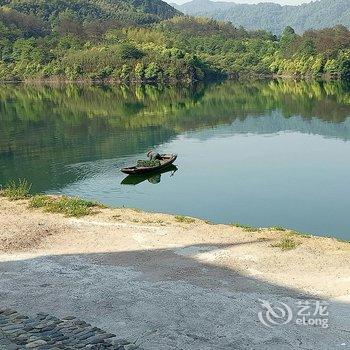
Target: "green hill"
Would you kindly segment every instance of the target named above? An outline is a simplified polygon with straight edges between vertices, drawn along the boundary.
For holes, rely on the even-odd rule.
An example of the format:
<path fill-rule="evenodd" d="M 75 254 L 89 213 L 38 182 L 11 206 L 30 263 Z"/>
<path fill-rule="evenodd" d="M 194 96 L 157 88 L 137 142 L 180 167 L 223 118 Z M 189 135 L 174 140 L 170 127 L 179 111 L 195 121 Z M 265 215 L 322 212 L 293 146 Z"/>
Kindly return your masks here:
<path fill-rule="evenodd" d="M 165 83 L 190 82 L 228 77 L 285 75 L 301 77 L 308 76 L 323 76 L 346 79 L 350 78 L 350 32 L 344 25 L 328 29 L 306 31 L 303 35 L 298 35 L 291 27 L 287 27 L 279 38 L 264 30 L 247 30 L 227 22 L 222 22 L 212 19 L 185 16 L 160 0 L 0 0 L 0 81 L 28 81 L 37 80 L 109 82 L 116 83 L 149 83 L 160 82 Z"/>
<path fill-rule="evenodd" d="M 193 0 L 193 1 L 180 5 L 173 4 L 173 6 L 182 12 L 189 15 L 207 17 L 231 22 L 237 26 L 242 26 L 248 29 L 264 29 L 272 32 L 275 34 L 280 34 L 286 26 L 292 26 L 299 34 L 310 29 L 320 29 L 330 27 L 341 24 L 350 28 L 350 0 L 319 0 L 297 6 L 283 6 L 273 3 L 260 3 L 255 5 L 239 4 L 228 2 L 215 2 L 208 0 Z"/>
<path fill-rule="evenodd" d="M 43 20 L 54 24 L 62 13 L 71 13 L 75 19 L 88 22 L 100 20 L 128 21 L 139 24 L 144 24 L 156 22 L 162 19 L 167 19 L 179 14 L 179 12 L 169 5 L 160 0 L 53 0 L 49 1 L 45 0 L 0 0 L 0 6 L 4 6 L 15 10 L 23 14 L 29 14 L 37 16 Z"/>

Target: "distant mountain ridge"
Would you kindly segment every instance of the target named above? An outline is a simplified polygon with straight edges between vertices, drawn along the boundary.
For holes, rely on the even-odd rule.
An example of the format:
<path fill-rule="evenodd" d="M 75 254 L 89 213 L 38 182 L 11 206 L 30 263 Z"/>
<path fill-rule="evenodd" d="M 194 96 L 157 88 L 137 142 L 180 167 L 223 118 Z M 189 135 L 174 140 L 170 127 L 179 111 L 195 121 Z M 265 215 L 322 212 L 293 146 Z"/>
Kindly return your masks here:
<path fill-rule="evenodd" d="M 45 21 L 54 22 L 60 14 L 67 12 L 71 13 L 77 20 L 89 22 L 99 20 L 117 20 L 125 22 L 130 21 L 131 23 L 144 24 L 153 23 L 161 20 L 168 19 L 180 14 L 176 9 L 161 0 L 48 0 L 0 0 L 0 7 L 9 8 L 24 14 L 34 15 Z"/>
<path fill-rule="evenodd" d="M 253 5 L 249 4 L 242 4 L 230 2 L 216 2 L 208 0 L 194 0 L 182 5 L 170 4 L 183 13 L 190 15 L 213 18 L 220 20 L 229 21 L 238 26 L 242 26 L 248 29 L 264 29 L 272 32 L 275 34 L 280 34 L 286 26 L 292 26 L 298 33 L 302 33 L 310 29 L 318 29 L 330 27 L 340 24 L 350 28 L 350 0 L 319 0 L 297 6 L 285 5 L 284 6 L 274 3 L 261 3 Z"/>

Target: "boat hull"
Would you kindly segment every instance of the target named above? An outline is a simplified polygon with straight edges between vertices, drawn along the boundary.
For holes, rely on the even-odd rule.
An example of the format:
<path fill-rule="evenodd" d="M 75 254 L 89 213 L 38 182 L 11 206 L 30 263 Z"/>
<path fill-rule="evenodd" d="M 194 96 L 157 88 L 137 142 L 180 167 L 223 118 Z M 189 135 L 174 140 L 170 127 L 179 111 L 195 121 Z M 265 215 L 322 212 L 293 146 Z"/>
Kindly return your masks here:
<path fill-rule="evenodd" d="M 162 154 L 160 160 L 161 164 L 159 166 L 151 167 L 135 167 L 137 166 L 122 168 L 121 171 L 126 174 L 146 174 L 159 171 L 160 170 L 164 169 L 169 166 L 173 164 L 177 158 L 177 155 L 169 154 Z"/>

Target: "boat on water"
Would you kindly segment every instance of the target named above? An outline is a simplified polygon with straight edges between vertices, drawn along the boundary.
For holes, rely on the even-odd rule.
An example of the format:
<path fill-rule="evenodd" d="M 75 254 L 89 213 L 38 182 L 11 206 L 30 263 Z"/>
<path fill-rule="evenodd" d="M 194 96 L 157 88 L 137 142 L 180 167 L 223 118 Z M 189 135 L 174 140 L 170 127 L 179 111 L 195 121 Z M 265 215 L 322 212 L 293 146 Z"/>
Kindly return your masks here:
<path fill-rule="evenodd" d="M 142 166 L 134 166 L 122 168 L 121 171 L 126 174 L 145 174 L 159 171 L 168 167 L 174 163 L 177 158 L 177 154 L 161 154 L 160 157 L 159 161 L 159 165 L 155 166 L 146 167 Z"/>

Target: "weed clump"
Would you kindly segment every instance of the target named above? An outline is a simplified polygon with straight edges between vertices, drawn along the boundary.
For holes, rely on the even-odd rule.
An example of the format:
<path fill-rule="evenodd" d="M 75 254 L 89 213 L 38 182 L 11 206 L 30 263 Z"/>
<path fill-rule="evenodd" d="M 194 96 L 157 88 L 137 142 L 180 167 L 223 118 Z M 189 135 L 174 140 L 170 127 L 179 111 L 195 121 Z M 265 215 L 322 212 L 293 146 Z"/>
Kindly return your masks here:
<path fill-rule="evenodd" d="M 290 235 L 294 236 L 298 236 L 302 238 L 310 238 L 313 236 L 310 234 L 301 232 L 292 230 L 292 231 L 289 232 Z"/>
<path fill-rule="evenodd" d="M 16 200 L 25 199 L 29 197 L 30 197 L 30 191 L 32 186 L 27 180 L 23 179 L 19 179 L 16 181 L 14 180 L 9 182 L 4 188 L 1 194 L 11 200 Z"/>
<path fill-rule="evenodd" d="M 72 217 L 80 217 L 92 214 L 93 212 L 93 208 L 102 207 L 101 205 L 95 202 L 77 198 L 71 198 L 66 196 L 58 197 L 52 197 L 45 195 L 37 195 L 32 197 L 30 201 L 30 207 L 35 208 L 43 208 L 45 211 L 53 213 L 61 213 L 67 216 Z"/>
<path fill-rule="evenodd" d="M 260 232 L 261 230 L 260 228 L 254 227 L 252 226 L 239 223 L 232 223 L 231 225 L 235 227 L 241 228 L 246 232 Z"/>
<path fill-rule="evenodd" d="M 195 221 L 195 219 L 184 216 L 175 216 L 175 220 L 178 222 L 190 224 L 190 223 L 194 223 Z"/>
<path fill-rule="evenodd" d="M 274 227 L 270 227 L 269 230 L 272 231 L 278 231 L 283 232 L 287 230 L 287 229 L 281 226 L 272 226 Z"/>
<path fill-rule="evenodd" d="M 280 242 L 272 245 L 270 246 L 280 248 L 281 250 L 286 251 L 295 249 L 300 243 L 295 241 L 295 240 L 289 237 L 284 237 Z"/>

